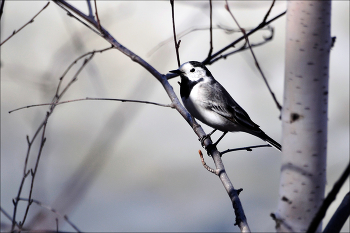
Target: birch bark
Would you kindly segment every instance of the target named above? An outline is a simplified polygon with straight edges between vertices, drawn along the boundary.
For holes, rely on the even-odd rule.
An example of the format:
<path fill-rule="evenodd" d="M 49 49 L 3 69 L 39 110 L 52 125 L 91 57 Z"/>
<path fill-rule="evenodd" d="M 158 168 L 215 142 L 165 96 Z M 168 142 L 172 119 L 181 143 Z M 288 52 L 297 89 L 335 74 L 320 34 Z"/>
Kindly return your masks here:
<path fill-rule="evenodd" d="M 305 232 L 308 227 L 324 198 L 326 178 L 327 132 L 328 98 L 329 58 L 332 41 L 330 35 L 331 17 L 331 1 L 289 1 L 287 15 L 285 72 L 284 103 L 282 113 L 283 135 L 282 146 L 283 150 L 278 207 L 276 214 L 277 224 L 276 228 L 278 232 Z M 320 224 L 318 231 L 322 230 Z"/>

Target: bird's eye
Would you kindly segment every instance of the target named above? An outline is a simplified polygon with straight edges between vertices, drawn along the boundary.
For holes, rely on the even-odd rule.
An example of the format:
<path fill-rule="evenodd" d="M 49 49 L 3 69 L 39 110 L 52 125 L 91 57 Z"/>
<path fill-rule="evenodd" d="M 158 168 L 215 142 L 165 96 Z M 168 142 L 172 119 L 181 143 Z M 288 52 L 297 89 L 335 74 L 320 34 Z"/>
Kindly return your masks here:
<path fill-rule="evenodd" d="M 193 67 L 190 71 L 190 72 L 194 72 L 195 70 Z"/>

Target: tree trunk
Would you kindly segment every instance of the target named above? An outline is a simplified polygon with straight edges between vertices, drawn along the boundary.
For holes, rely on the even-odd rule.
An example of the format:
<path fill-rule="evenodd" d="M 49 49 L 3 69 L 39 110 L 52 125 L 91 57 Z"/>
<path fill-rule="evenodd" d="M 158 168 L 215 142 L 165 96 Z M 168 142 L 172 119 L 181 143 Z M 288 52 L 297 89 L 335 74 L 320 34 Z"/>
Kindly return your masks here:
<path fill-rule="evenodd" d="M 283 155 L 280 182 L 280 196 L 276 213 L 277 232 L 305 232 L 322 202 L 324 198 L 326 179 L 327 126 L 328 101 L 329 56 L 332 43 L 330 35 L 331 1 L 289 1 L 287 13 L 286 47 L 284 101 L 282 114 L 283 128 Z M 317 231 L 321 231 L 321 223 Z"/>

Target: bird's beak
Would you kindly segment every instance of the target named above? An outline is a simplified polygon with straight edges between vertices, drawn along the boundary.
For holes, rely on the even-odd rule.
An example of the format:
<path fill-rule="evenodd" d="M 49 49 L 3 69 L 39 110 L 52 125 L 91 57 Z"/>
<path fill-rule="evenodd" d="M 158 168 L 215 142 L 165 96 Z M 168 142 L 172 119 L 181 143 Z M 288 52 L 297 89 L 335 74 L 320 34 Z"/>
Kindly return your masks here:
<path fill-rule="evenodd" d="M 173 73 L 180 75 L 183 73 L 183 72 L 178 69 L 176 70 L 172 70 L 168 72 Z"/>

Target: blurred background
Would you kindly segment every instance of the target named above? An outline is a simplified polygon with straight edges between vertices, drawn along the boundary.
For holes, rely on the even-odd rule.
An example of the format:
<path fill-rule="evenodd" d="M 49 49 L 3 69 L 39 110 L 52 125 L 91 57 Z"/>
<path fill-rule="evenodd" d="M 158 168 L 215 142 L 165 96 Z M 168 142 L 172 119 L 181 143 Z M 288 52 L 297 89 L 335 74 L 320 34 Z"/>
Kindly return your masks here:
<path fill-rule="evenodd" d="M 173 109 L 141 104 L 109 101 L 81 101 L 57 106 L 48 122 L 46 130 L 46 140 L 34 185 L 33 198 L 64 213 L 81 231 L 239 231 L 230 200 L 219 179 L 204 169 L 197 151 L 202 149 L 197 137 L 183 118 Z M 32 138 L 49 108 L 45 106 L 25 109 L 9 114 L 9 110 L 28 105 L 51 102 L 60 78 L 69 65 L 79 56 L 90 51 L 110 47 L 108 43 L 51 2 L 49 6 L 29 25 L 1 46 L 1 207 L 12 216 L 13 210 L 12 199 L 16 197 L 22 177 L 27 148 L 26 135 Z M 164 75 L 170 70 L 177 68 L 176 55 L 172 41 L 153 51 L 161 43 L 172 37 L 171 8 L 168 1 L 98 1 L 97 6 L 101 24 L 123 45 L 143 58 Z M 327 194 L 349 161 L 349 1 L 332 1 L 332 36 L 338 37 L 331 53 L 329 96 L 329 120 Z M 97 54 L 81 73 L 61 100 L 91 97 L 118 98 L 144 100 L 166 104 L 171 103 L 160 83 L 140 66 L 117 50 L 110 50 L 101 54 Z M 273 148 L 260 148 L 250 152 L 240 151 L 224 155 L 223 160 L 229 176 L 235 188 L 244 188 L 240 197 L 252 231 L 267 232 L 274 231 L 275 224 L 270 215 L 277 207 L 281 154 Z M 262 79 L 254 65 L 250 52 L 245 51 L 219 61 L 208 67 L 214 76 L 265 132 L 277 141 L 281 141 L 281 124 L 278 111 Z M 272 41 L 254 49 L 259 62 L 278 100 L 282 105 L 284 70 L 284 46 L 286 17 L 284 16 L 272 23 L 275 33 Z M 1 22 L 1 42 L 32 18 L 47 3 L 42 1 L 6 1 Z M 209 28 L 209 1 L 175 2 L 176 29 L 178 33 L 197 28 Z M 255 27 L 262 21 L 272 1 L 231 1 L 230 8 L 242 27 L 249 28 Z M 209 52 L 209 30 L 197 30 L 181 38 L 180 57 L 182 63 L 191 60 L 203 61 Z M 63 219 L 45 208 L 32 204 L 26 224 L 37 229 L 56 229 L 56 217 L 61 231 L 75 231 Z M 264 144 L 260 139 L 243 133 L 230 133 L 218 145 L 219 150 L 253 145 Z M 225 9 L 223 1 L 213 1 L 213 27 L 237 28 Z M 213 29 L 214 53 L 242 35 L 238 33 L 227 34 L 223 29 Z M 326 222 L 349 189 L 348 181 L 326 215 Z M 270 19 L 286 10 L 287 2 L 277 1 L 270 15 Z M 29 159 L 29 166 L 34 167 L 39 147 L 38 140 L 33 146 Z M 261 31 L 251 37 L 251 42 L 257 43 L 271 34 L 267 31 Z M 62 87 L 68 83 L 81 65 L 81 60 L 64 78 Z M 1 213 L 2 232 L 8 230 L 11 222 Z M 87 13 L 86 1 L 75 1 L 71 4 Z M 20 202 L 17 221 L 22 220 L 26 202 Z M 28 197 L 30 176 L 25 183 L 22 197 Z M 179 96 L 179 78 L 170 81 Z M 206 164 L 213 166 L 212 159 L 205 155 Z M 349 219 L 342 231 L 349 232 Z M 203 125 L 205 132 L 209 133 L 212 129 Z M 221 134 L 215 133 L 214 140 Z"/>

